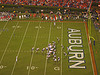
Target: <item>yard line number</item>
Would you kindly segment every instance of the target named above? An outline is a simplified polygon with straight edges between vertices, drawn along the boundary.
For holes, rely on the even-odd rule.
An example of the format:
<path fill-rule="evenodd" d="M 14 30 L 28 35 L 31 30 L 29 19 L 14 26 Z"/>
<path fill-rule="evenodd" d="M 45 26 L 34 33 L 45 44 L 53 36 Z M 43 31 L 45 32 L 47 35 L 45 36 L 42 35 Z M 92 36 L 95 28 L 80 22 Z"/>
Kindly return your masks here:
<path fill-rule="evenodd" d="M 40 28 L 44 28 L 46 27 L 36 26 L 35 27 L 36 29 Z"/>
<path fill-rule="evenodd" d="M 32 69 L 30 70 L 34 70 L 38 68 L 39 67 L 31 66 L 27 66 L 27 70 Z"/>
<path fill-rule="evenodd" d="M 0 69 L 6 68 L 7 66 L 0 65 Z"/>
<path fill-rule="evenodd" d="M 21 28 L 21 26 L 12 26 L 12 28 Z"/>
<path fill-rule="evenodd" d="M 58 26 L 57 29 L 61 29 L 62 28 Z"/>
<path fill-rule="evenodd" d="M 60 67 L 54 67 L 55 72 L 56 71 L 59 71 L 60 69 Z"/>

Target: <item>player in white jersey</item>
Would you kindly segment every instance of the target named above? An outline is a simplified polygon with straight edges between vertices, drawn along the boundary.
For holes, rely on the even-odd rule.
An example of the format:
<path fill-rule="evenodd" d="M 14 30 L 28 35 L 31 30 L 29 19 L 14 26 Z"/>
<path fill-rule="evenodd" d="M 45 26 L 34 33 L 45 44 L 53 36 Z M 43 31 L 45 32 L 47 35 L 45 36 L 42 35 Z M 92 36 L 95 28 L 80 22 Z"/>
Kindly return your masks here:
<path fill-rule="evenodd" d="M 54 55 L 54 58 L 56 58 L 56 55 Z"/>
<path fill-rule="evenodd" d="M 16 63 L 18 60 L 18 56 L 16 56 Z"/>
<path fill-rule="evenodd" d="M 47 60 L 50 56 L 50 53 L 47 53 Z"/>
<path fill-rule="evenodd" d="M 57 36 L 57 40 L 59 43 L 60 40 Z"/>
<path fill-rule="evenodd" d="M 48 50 L 48 47 L 46 47 L 46 50 Z"/>
<path fill-rule="evenodd" d="M 54 27 L 56 25 L 55 21 L 54 23 Z"/>
<path fill-rule="evenodd" d="M 44 52 L 45 48 L 43 48 L 42 50 L 42 54 Z"/>
<path fill-rule="evenodd" d="M 58 61 L 60 61 L 60 57 L 58 57 Z"/>
<path fill-rule="evenodd" d="M 34 49 L 34 47 L 32 47 L 32 52 Z"/>
<path fill-rule="evenodd" d="M 37 47 L 36 52 L 38 52 L 39 48 L 38 49 Z"/>
<path fill-rule="evenodd" d="M 55 57 L 54 61 L 56 62 L 57 60 Z"/>
<path fill-rule="evenodd" d="M 53 55 L 55 55 L 55 52 L 53 52 Z"/>
<path fill-rule="evenodd" d="M 56 49 L 54 49 L 54 52 L 56 52 Z"/>
<path fill-rule="evenodd" d="M 52 47 L 52 45 L 47 46 L 49 47 L 50 50 Z"/>
<path fill-rule="evenodd" d="M 67 55 L 64 51 L 64 55 L 67 56 Z"/>
<path fill-rule="evenodd" d="M 67 51 L 69 51 L 69 47 L 67 47 Z"/>
<path fill-rule="evenodd" d="M 62 49 L 64 49 L 64 46 L 61 44 Z"/>

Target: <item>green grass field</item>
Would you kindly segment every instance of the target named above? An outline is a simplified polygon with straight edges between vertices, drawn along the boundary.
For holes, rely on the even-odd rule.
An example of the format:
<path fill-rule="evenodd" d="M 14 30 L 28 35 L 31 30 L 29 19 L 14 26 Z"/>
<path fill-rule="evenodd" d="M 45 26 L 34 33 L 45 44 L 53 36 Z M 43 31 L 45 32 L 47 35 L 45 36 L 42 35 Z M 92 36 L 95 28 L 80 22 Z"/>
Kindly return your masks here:
<path fill-rule="evenodd" d="M 53 22 L 31 22 L 13 21 L 9 21 L 7 22 L 0 22 L 0 75 L 93 75 L 93 71 L 91 57 L 86 33 L 85 24 L 80 22 L 81 23 L 73 22 L 56 22 L 56 26 L 54 26 Z M 71 49 L 78 49 L 76 50 L 83 49 L 83 51 L 77 51 L 79 52 L 83 52 L 84 57 L 82 59 L 78 59 L 74 58 L 70 59 L 68 58 L 75 55 L 69 53 L 72 52 L 78 52 L 76 51 L 67 50 L 67 46 L 68 47 L 75 44 L 71 44 L 67 41 L 71 38 L 68 37 L 70 30 L 68 30 L 68 28 L 80 30 L 80 32 L 75 32 L 77 33 L 81 33 L 81 35 L 74 35 L 74 37 L 81 37 L 82 43 L 82 47 L 74 47 Z M 56 62 L 53 61 L 53 56 L 51 55 L 52 56 L 48 59 L 46 59 L 47 55 L 47 53 L 46 49 L 43 53 L 41 52 L 43 48 L 47 47 L 50 42 L 51 44 L 53 40 L 54 41 L 56 42 L 56 56 L 59 57 L 60 57 L 60 61 Z M 79 66 L 85 66 L 85 68 L 70 68 L 71 65 L 75 64 L 75 62 L 70 62 L 70 60 L 82 60 L 86 62 L 78 65 Z M 36 52 L 36 48 L 40 48 L 38 52 Z M 35 47 L 34 51 L 30 50 L 33 48 L 31 47 Z M 18 61 L 16 63 L 16 56 L 18 57 Z M 68 53 L 67 54 L 67 56 L 64 55 L 64 52 Z M 57 36 L 60 40 L 58 43 L 57 38 Z M 60 46 L 63 45 L 64 47 L 64 49 Z M 80 55 L 77 57 L 81 57 Z M 77 38 L 72 38 L 75 39 Z M 73 40 L 72 42 L 74 43 Z M 79 45 L 78 43 L 77 45 Z M 79 41 L 78 42 L 79 44 Z"/>
<path fill-rule="evenodd" d="M 99 54 L 100 56 L 100 33 L 98 29 L 97 31 L 94 25 L 93 26 L 93 21 L 92 23 L 92 27 L 91 25 L 92 31 L 91 30 L 92 34 L 92 37 L 96 38 L 95 39 L 95 47 L 93 44 L 93 39 L 91 39 L 92 41 L 92 46 L 94 53 L 96 65 L 98 73 L 98 75 L 100 74 L 100 64 L 99 66 L 100 60 L 99 61 L 100 57 Z"/>

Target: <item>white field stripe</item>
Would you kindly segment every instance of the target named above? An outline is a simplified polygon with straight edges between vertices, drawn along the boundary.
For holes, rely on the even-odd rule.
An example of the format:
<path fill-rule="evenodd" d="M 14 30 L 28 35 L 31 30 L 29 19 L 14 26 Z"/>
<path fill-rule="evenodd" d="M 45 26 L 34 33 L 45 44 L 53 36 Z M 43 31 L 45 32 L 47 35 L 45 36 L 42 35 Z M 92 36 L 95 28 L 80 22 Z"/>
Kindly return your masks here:
<path fill-rule="evenodd" d="M 40 21 L 39 25 L 36 37 L 34 45 L 34 49 L 35 48 L 38 36 L 40 28 L 40 26 L 41 22 Z M 31 67 L 32 63 L 33 56 L 34 54 L 34 50 L 31 57 L 30 65 L 28 66 Z M 30 74 L 30 69 L 29 67 L 28 73 L 28 75 Z"/>
<path fill-rule="evenodd" d="M 19 50 L 17 54 L 17 59 L 21 50 L 22 45 L 26 35 L 30 22 L 29 22 L 27 26 L 22 40 Z M 11 74 L 12 75 L 13 75 L 14 70 L 16 65 L 16 61 L 15 61 Z"/>
<path fill-rule="evenodd" d="M 91 62 L 93 73 L 93 75 L 96 75 L 94 73 L 93 62 L 92 64 L 92 59 L 90 51 L 89 42 L 88 45 L 90 56 Z M 86 24 L 85 26 L 85 31 L 87 38 L 87 42 L 88 40 L 88 36 L 90 35 L 87 35 L 86 28 Z M 85 24 L 85 23 L 84 22 L 84 24 Z"/>
<path fill-rule="evenodd" d="M 8 23 L 8 21 L 7 21 L 4 26 L 3 29 L 5 29 L 5 28 Z M 2 32 L 2 30 L 0 33 L 1 36 Z"/>
<path fill-rule="evenodd" d="M 62 22 L 62 26 L 61 37 L 61 43 L 63 46 L 63 24 Z M 62 50 L 63 48 L 61 46 L 61 75 L 62 75 Z"/>
<path fill-rule="evenodd" d="M 8 21 L 7 21 L 3 28 L 4 29 L 8 23 Z"/>
<path fill-rule="evenodd" d="M 15 26 L 15 29 L 14 29 L 12 34 L 8 42 L 3 54 L 0 60 L 0 65 L 2 61 L 6 52 L 11 40 L 16 29 L 16 28 Z M 16 26 L 18 25 L 19 22 L 17 22 Z"/>
<path fill-rule="evenodd" d="M 46 55 L 45 67 L 44 71 L 44 75 L 46 75 L 47 65 L 47 57 Z M 51 29 L 52 23 L 51 21 L 49 33 L 48 43 L 48 45 L 50 41 Z"/>

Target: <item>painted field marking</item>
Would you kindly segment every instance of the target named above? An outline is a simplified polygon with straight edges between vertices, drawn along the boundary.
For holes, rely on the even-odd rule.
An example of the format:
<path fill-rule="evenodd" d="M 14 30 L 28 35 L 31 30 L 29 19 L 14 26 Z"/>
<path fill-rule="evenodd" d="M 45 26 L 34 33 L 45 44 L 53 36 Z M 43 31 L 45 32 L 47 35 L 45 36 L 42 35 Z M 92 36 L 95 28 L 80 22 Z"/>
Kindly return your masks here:
<path fill-rule="evenodd" d="M 0 65 L 0 69 L 6 68 L 7 66 Z"/>
<path fill-rule="evenodd" d="M 22 21 L 18 20 L 12 20 L 16 22 L 16 21 L 23 22 L 30 22 L 28 21 L 33 22 L 53 22 L 51 21 L 44 21 L 36 20 L 38 21 L 26 20 L 20 20 Z M 71 21 L 56 21 L 56 22 L 60 23 L 58 22 L 69 23 L 83 23 L 83 21 L 73 21 L 75 22 Z"/>
<path fill-rule="evenodd" d="M 44 28 L 46 27 L 36 26 L 35 27 L 36 29 L 40 28 Z"/>
<path fill-rule="evenodd" d="M 4 68 L 2 64 L 0 67 L 0 69 L 3 69 Z"/>
<path fill-rule="evenodd" d="M 16 25 L 12 26 L 12 28 L 21 28 L 21 26 L 14 26 Z"/>
<path fill-rule="evenodd" d="M 63 45 L 63 23 L 62 21 L 62 26 L 61 37 L 61 45 Z M 62 75 L 62 50 L 63 48 L 61 46 L 61 75 Z"/>
<path fill-rule="evenodd" d="M 29 22 L 26 28 L 22 41 L 18 52 L 17 57 L 18 59 L 22 46 L 22 45 L 26 35 L 30 22 Z M 11 74 L 12 75 L 13 75 L 14 70 L 16 65 L 16 61 L 15 61 Z"/>
<path fill-rule="evenodd" d="M 5 48 L 4 52 L 0 60 L 0 65 L 2 61 L 6 52 L 11 40 L 16 29 L 16 27 L 13 31 L 11 36 L 8 42 L 6 47 Z M 16 26 L 17 26 L 19 22 L 17 22 Z"/>
<path fill-rule="evenodd" d="M 35 41 L 34 46 L 35 48 L 37 40 L 40 28 L 41 21 L 39 24 L 39 28 L 38 29 Z M 34 52 L 34 50 L 31 57 L 30 66 L 31 68 L 33 58 Z M 30 69 L 29 67 L 28 74 L 29 75 L 30 73 Z"/>
<path fill-rule="evenodd" d="M 57 29 L 61 29 L 61 27 L 57 27 Z"/>
<path fill-rule="evenodd" d="M 91 62 L 92 65 L 93 75 L 97 75 L 97 71 L 95 61 L 95 59 L 93 63 L 94 55 L 92 57 L 91 53 L 92 54 L 90 47 L 91 42 L 89 45 L 89 36 L 88 32 L 87 23 L 85 22 L 84 24 L 86 25 L 84 26 L 85 28 L 86 35 L 87 37 L 89 50 Z"/>
<path fill-rule="evenodd" d="M 15 52 L 18 52 L 18 50 L 8 50 L 5 52 L 13 52 L 11 53 Z M 19 52 L 26 53 L 31 53 L 33 51 L 23 51 L 25 50 Z M 40 51 L 37 52 L 42 54 L 44 54 Z M 0 50 L 0 52 L 3 52 L 5 50 Z M 44 51 L 45 54 L 48 52 Z M 55 52 L 58 53 L 59 55 L 59 52 Z M 35 50 L 35 52 L 36 52 L 36 51 Z"/>
<path fill-rule="evenodd" d="M 88 46 L 90 55 L 91 62 L 93 73 L 94 75 L 94 71 L 92 61 L 90 50 L 89 44 L 88 42 Z M 87 38 L 87 42 L 88 40 L 88 36 L 89 36 L 86 31 L 86 25 L 84 25 L 85 29 L 85 31 Z M 85 24 L 85 23 L 84 22 L 84 24 Z"/>
<path fill-rule="evenodd" d="M 44 75 L 46 75 L 47 63 L 47 54 L 46 56 L 45 67 L 44 71 Z M 51 31 L 52 24 L 51 22 L 50 27 L 49 34 L 48 43 L 48 45 L 50 41 Z"/>
<path fill-rule="evenodd" d="M 27 66 L 27 70 L 31 69 L 32 70 L 38 69 L 40 67 L 31 66 Z"/>
<path fill-rule="evenodd" d="M 55 72 L 56 71 L 59 71 L 60 69 L 60 67 L 54 67 Z"/>
<path fill-rule="evenodd" d="M 8 23 L 8 21 L 7 21 L 4 26 L 3 29 L 5 29 L 5 28 Z M 2 30 L 0 33 L 1 36 L 2 32 Z"/>
<path fill-rule="evenodd" d="M 38 29 L 40 27 L 37 26 L 34 28 Z"/>

